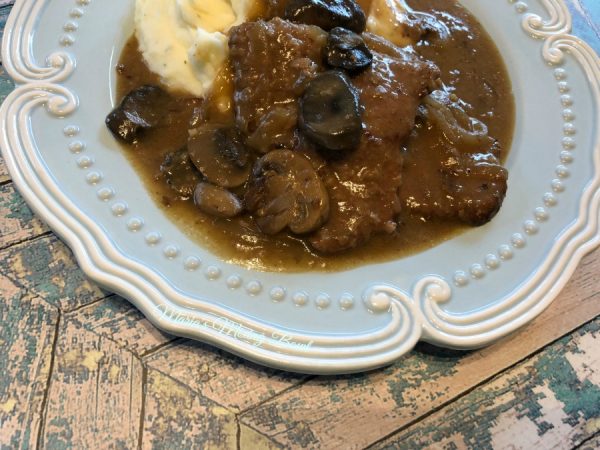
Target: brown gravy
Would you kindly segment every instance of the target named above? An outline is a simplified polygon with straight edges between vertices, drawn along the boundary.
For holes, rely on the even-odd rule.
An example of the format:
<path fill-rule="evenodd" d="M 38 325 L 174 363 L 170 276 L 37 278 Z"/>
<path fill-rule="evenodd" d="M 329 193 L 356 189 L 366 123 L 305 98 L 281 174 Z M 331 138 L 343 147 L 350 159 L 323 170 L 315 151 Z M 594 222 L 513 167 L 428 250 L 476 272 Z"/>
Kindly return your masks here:
<path fill-rule="evenodd" d="M 347 269 L 370 263 L 383 262 L 408 256 L 435 246 L 467 230 L 467 226 L 453 222 L 429 220 L 402 213 L 397 234 L 376 236 L 366 245 L 331 257 L 315 254 L 302 239 L 290 235 L 264 236 L 249 219 L 244 217 L 228 220 L 216 219 L 200 213 L 191 201 L 181 201 L 168 187 L 158 172 L 166 154 L 182 148 L 187 142 L 189 120 L 201 100 L 185 100 L 169 127 L 151 131 L 141 143 L 124 149 L 129 159 L 140 175 L 153 198 L 171 220 L 192 239 L 229 262 L 258 270 L 278 272 L 331 271 Z M 511 85 L 505 65 L 493 41 L 472 15 L 452 0 L 419 0 L 418 9 L 435 15 L 449 26 L 453 36 L 442 45 L 420 44 L 417 49 L 419 53 L 439 66 L 445 84 L 455 89 L 456 95 L 472 106 L 471 115 L 484 122 L 503 149 L 510 149 L 514 125 L 515 108 Z M 132 90 L 145 84 L 161 85 L 159 78 L 149 71 L 140 54 L 135 35 L 124 46 L 117 69 L 119 100 Z M 405 146 L 405 167 L 403 179 L 405 184 L 422 182 L 414 166 L 415 157 L 420 159 L 420 165 L 443 139 L 437 132 L 418 124 Z M 231 98 L 229 76 L 226 70 L 217 82 L 215 90 L 221 98 Z"/>

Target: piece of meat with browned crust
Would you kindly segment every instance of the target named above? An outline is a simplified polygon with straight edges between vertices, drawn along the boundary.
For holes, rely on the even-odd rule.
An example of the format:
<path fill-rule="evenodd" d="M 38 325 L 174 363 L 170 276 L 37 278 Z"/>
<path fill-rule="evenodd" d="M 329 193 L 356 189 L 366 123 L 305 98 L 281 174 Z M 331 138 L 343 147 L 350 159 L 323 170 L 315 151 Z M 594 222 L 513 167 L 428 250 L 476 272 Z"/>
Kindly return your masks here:
<path fill-rule="evenodd" d="M 488 222 L 499 212 L 507 192 L 508 172 L 492 154 L 470 154 L 461 156 L 455 165 L 446 166 L 442 172 L 444 189 L 448 194 L 447 199 L 455 205 L 453 215 L 463 222 L 473 226 L 480 226 Z"/>
<path fill-rule="evenodd" d="M 487 127 L 482 123 L 468 116 L 460 101 L 454 101 L 448 92 L 436 91 L 425 99 L 422 111 L 424 117 L 419 127 L 428 127 L 439 128 L 437 133 L 421 135 L 421 139 L 427 139 L 426 145 L 421 145 L 419 154 L 414 154 L 409 150 L 406 155 L 404 172 L 407 180 L 402 186 L 400 194 L 405 208 L 412 214 L 427 219 L 457 220 L 473 226 L 480 226 L 492 220 L 500 210 L 508 189 L 508 172 L 501 164 L 499 157 L 502 152 L 498 142 L 488 135 Z"/>
<path fill-rule="evenodd" d="M 332 161 L 320 170 L 330 194 L 331 208 L 330 219 L 310 240 L 312 247 L 324 253 L 333 253 L 353 248 L 366 242 L 374 233 L 393 233 L 396 229 L 396 218 L 401 208 L 399 189 L 402 183 L 403 160 L 401 150 L 401 144 L 414 127 L 416 113 L 422 96 L 428 92 L 428 87 L 439 75 L 435 65 L 422 61 L 412 50 L 399 48 L 376 36 L 366 33 L 363 37 L 373 53 L 373 67 L 352 80 L 360 93 L 360 99 L 364 109 L 363 118 L 365 129 L 359 148 L 342 160 Z"/>
<path fill-rule="evenodd" d="M 431 164 L 424 165 L 416 164 L 412 167 L 406 166 L 408 174 L 419 174 L 421 178 L 419 182 L 404 185 L 400 191 L 406 208 L 413 214 L 428 219 L 454 219 L 472 226 L 480 226 L 489 222 L 500 210 L 508 190 L 508 172 L 492 153 L 461 153 L 451 148 L 443 148 L 437 165 Z"/>
<path fill-rule="evenodd" d="M 293 24 L 278 18 L 267 22 L 261 21 L 245 23 L 231 29 L 229 43 L 231 64 L 233 69 L 235 89 L 234 98 L 237 125 L 239 129 L 249 137 L 249 143 L 258 146 L 257 150 L 264 153 L 276 148 L 285 148 L 292 149 L 298 145 L 297 127 L 298 107 L 298 99 L 304 91 L 307 82 L 322 70 L 322 50 L 328 35 L 318 27 Z M 269 135 L 273 134 L 273 130 L 277 130 L 277 137 L 268 142 Z"/>
<path fill-rule="evenodd" d="M 234 73 L 236 119 L 239 127 L 250 136 L 250 143 L 259 132 L 261 146 L 276 141 L 276 147 L 256 149 L 262 152 L 279 147 L 304 151 L 317 169 L 329 192 L 331 207 L 330 220 L 308 240 L 316 250 L 325 253 L 336 253 L 365 243 L 375 233 L 392 233 L 396 228 L 396 220 L 401 204 L 398 192 L 402 182 L 402 161 L 401 144 L 413 127 L 421 97 L 428 92 L 428 87 L 439 74 L 435 65 L 422 61 L 413 50 L 399 48 L 376 36 L 364 34 L 365 40 L 373 52 L 373 66 L 352 80 L 359 93 L 363 111 L 364 130 L 359 148 L 340 159 L 330 161 L 326 164 L 317 152 L 298 133 L 290 114 L 297 114 L 298 103 L 307 81 L 323 70 L 322 49 L 327 35 L 320 29 L 312 26 L 294 24 L 277 18 L 267 22 L 251 22 L 232 29 L 230 40 L 230 58 Z M 279 128 L 279 135 L 270 139 L 265 131 L 276 129 L 273 124 L 280 115 L 284 130 Z M 284 108 L 285 113 L 278 113 L 277 108 Z"/>

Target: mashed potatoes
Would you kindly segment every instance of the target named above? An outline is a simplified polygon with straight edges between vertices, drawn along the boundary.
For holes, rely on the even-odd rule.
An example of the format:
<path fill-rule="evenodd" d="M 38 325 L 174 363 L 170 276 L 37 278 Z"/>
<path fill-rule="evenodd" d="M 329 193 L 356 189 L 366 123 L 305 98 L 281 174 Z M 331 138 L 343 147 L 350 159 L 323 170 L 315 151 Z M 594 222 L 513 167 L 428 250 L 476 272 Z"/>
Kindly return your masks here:
<path fill-rule="evenodd" d="M 226 34 L 229 28 L 244 22 L 254 0 L 136 0 L 135 17 L 136 33 L 142 53 L 150 69 L 161 77 L 167 85 L 175 90 L 184 91 L 199 97 L 204 96 L 210 88 L 216 75 L 228 56 L 228 43 Z"/>

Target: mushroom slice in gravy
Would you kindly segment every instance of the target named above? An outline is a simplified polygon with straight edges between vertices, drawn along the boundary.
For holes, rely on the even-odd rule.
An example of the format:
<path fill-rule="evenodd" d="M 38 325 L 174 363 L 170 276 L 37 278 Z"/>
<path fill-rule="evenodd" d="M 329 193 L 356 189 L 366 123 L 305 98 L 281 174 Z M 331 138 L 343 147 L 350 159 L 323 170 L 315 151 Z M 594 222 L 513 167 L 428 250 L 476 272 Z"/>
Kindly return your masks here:
<path fill-rule="evenodd" d="M 245 184 L 250 174 L 251 168 L 249 161 L 249 152 L 238 133 L 234 128 L 207 124 L 193 130 L 188 145 L 188 151 L 192 162 L 208 181 L 216 185 L 226 188 L 234 188 Z"/>
<path fill-rule="evenodd" d="M 300 153 L 287 150 L 278 150 L 270 153 L 259 160 L 255 166 L 250 187 L 245 198 L 247 208 L 252 212 L 259 227 L 265 234 L 276 234 L 288 227 L 294 234 L 306 234 L 319 228 L 328 218 L 330 206 L 328 192 L 309 160 Z"/>

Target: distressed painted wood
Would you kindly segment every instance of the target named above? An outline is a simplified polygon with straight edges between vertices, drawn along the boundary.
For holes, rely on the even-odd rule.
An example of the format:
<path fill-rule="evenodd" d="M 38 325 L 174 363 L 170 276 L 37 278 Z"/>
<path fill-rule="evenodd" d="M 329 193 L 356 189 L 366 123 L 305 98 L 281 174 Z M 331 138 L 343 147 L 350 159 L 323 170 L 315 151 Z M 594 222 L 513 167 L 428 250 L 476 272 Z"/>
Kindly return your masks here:
<path fill-rule="evenodd" d="M 246 426 L 247 425 L 240 424 L 240 428 L 239 449 L 242 450 L 248 449 L 249 450 L 270 450 L 281 449 L 282 447 L 265 436 Z"/>
<path fill-rule="evenodd" d="M 408 429 L 375 447 L 377 449 L 450 448 L 534 449 L 573 448 L 600 431 L 600 347 L 600 318 L 570 336 L 565 338 L 550 346 L 538 355 L 521 364 Z"/>
<path fill-rule="evenodd" d="M 0 104 L 4 100 L 9 93 L 13 90 L 14 86 L 13 82 L 4 70 L 0 61 Z M 0 41 L 2 37 L 4 28 L 11 6 L 15 2 L 11 1 L 3 0 L 0 3 Z M 0 154 L 0 184 L 5 182 L 10 179 L 2 157 Z"/>
<path fill-rule="evenodd" d="M 578 450 L 596 450 L 600 449 L 600 433 L 598 433 L 587 441 L 583 443 L 579 448 L 578 446 Z"/>
<path fill-rule="evenodd" d="M 142 380 L 144 371 L 141 362 L 131 353 L 121 348 L 114 342 L 97 335 L 70 321 L 64 321 L 60 326 L 58 339 L 56 344 L 54 365 L 49 387 L 47 404 L 41 438 L 42 448 L 54 449 L 59 448 L 135 448 L 139 442 L 140 424 L 143 396 Z"/>
<path fill-rule="evenodd" d="M 145 361 L 149 367 L 157 370 L 189 387 L 196 392 L 236 412 L 248 409 L 252 406 L 269 399 L 290 388 L 301 383 L 307 376 L 291 374 L 261 367 L 203 344 L 190 341 L 186 341 L 162 350 Z"/>
<path fill-rule="evenodd" d="M 177 448 L 188 449 L 199 448 L 232 449 L 237 447 L 238 425 L 235 416 L 232 412 L 196 393 L 188 387 L 154 370 L 149 370 L 147 380 L 144 412 L 143 439 L 142 448 L 162 449 L 169 450 Z"/>
<path fill-rule="evenodd" d="M 11 183 L 0 185 L 0 217 L 4 218 L 0 222 L 0 250 L 9 246 L 38 236 L 49 231 L 48 227 L 36 217 L 20 195 Z"/>
<path fill-rule="evenodd" d="M 25 294 L 38 296 L 66 312 L 96 301 L 107 296 L 107 292 L 101 289 L 87 279 L 79 268 L 70 250 L 56 237 L 44 237 L 13 246 L 0 252 L 0 276 L 9 280 Z"/>
<path fill-rule="evenodd" d="M 600 314 L 600 251 L 587 258 L 558 301 L 531 325 L 519 333 L 489 348 L 469 353 L 446 351 L 423 345 L 390 368 L 369 374 L 335 378 L 319 377 L 252 410 L 242 416 L 242 422 L 286 446 L 301 443 L 310 447 L 337 448 L 350 441 L 354 444 L 346 448 L 360 448 L 372 444 L 384 436 L 414 421 L 524 358 L 533 352 Z"/>
<path fill-rule="evenodd" d="M 135 308 L 127 300 L 115 295 L 66 315 L 66 319 L 80 327 L 90 331 L 106 339 L 110 339 L 120 346 L 137 356 L 146 354 L 158 348 L 175 339 L 174 337 L 162 332 L 155 327 Z"/>
<path fill-rule="evenodd" d="M 50 373 L 53 346 L 59 314 L 57 309 L 37 298 L 23 297 L 16 291 L 10 292 L 0 290 L 1 297 L 0 308 L 0 448 L 26 449 L 35 447 L 39 434 L 47 383 Z"/>
<path fill-rule="evenodd" d="M 4 163 L 4 161 L 1 155 L 0 156 L 0 184 L 4 183 L 9 181 L 10 179 L 7 169 Z"/>

